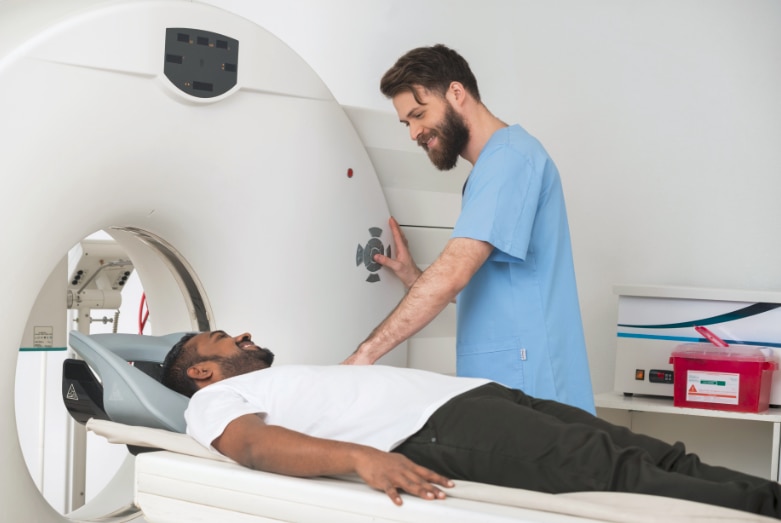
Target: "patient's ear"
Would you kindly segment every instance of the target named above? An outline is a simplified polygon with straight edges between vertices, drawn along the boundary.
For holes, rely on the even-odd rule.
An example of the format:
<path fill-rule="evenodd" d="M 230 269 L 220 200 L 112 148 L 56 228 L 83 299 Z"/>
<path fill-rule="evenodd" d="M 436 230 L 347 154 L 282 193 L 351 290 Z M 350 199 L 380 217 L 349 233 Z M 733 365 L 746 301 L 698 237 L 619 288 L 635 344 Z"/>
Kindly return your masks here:
<path fill-rule="evenodd" d="M 216 369 L 214 361 L 203 361 L 193 365 L 187 369 L 187 376 L 196 382 L 201 387 L 215 381 L 215 371 Z"/>

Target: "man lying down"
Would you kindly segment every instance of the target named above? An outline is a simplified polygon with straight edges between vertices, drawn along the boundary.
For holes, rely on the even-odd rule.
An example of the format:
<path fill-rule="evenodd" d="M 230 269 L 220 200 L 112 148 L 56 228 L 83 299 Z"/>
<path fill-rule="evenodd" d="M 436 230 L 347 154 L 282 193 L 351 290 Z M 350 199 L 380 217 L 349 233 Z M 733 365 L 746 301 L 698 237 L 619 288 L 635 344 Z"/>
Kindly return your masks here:
<path fill-rule="evenodd" d="M 163 384 L 191 398 L 185 416 L 189 435 L 246 467 L 299 477 L 355 473 L 370 486 L 385 492 L 397 505 L 402 505 L 401 492 L 433 500 L 446 497 L 441 487 L 452 487 L 451 478 L 544 492 L 603 491 L 631 492 L 685 499 L 781 518 L 780 484 L 732 470 L 703 464 L 695 454 L 687 454 L 682 443 L 671 445 L 609 423 L 579 409 L 552 401 L 537 399 L 484 379 L 454 377 L 413 369 L 384 366 L 327 366 L 285 365 L 271 368 L 275 356 L 267 349 L 256 346 L 248 333 L 233 337 L 221 331 L 185 335 L 165 357 Z"/>

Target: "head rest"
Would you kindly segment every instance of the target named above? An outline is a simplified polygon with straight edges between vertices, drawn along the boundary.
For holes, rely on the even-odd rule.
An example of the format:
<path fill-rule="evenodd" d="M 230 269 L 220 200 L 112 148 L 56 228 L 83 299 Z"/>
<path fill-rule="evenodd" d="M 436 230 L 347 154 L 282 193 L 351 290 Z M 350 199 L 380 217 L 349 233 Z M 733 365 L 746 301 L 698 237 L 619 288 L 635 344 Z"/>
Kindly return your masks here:
<path fill-rule="evenodd" d="M 104 409 L 112 421 L 121 423 L 169 430 L 184 433 L 186 427 L 184 415 L 189 399 L 165 386 L 129 362 L 153 362 L 162 363 L 169 350 L 186 332 L 158 336 L 123 334 L 100 334 L 86 335 L 77 331 L 71 331 L 69 341 L 71 348 L 87 362 L 102 382 Z"/>

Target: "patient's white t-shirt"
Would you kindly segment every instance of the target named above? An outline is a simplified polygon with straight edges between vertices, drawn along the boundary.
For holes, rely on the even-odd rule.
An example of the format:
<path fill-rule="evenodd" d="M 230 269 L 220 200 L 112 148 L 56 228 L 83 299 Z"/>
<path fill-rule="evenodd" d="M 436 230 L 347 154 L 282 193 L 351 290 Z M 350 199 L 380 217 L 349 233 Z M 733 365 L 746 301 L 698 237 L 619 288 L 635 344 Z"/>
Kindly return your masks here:
<path fill-rule="evenodd" d="M 185 413 L 188 434 L 213 451 L 212 443 L 232 420 L 247 414 L 260 414 L 267 424 L 280 426 L 315 437 L 362 444 L 386 451 L 391 450 L 420 429 L 435 410 L 457 395 L 489 382 L 485 379 L 454 377 L 421 370 L 380 365 L 362 366 L 343 365 L 327 366 L 283 365 L 230 378 L 205 387 L 192 397 Z"/>

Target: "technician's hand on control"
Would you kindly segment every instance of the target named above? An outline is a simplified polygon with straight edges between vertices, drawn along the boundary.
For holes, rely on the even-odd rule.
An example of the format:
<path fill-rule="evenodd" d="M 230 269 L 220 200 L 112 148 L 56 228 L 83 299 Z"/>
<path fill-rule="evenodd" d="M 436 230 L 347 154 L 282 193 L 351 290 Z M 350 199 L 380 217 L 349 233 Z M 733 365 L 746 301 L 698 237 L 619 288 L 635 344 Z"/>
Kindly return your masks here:
<path fill-rule="evenodd" d="M 407 290 L 413 285 L 422 272 L 417 266 L 409 252 L 407 240 L 394 217 L 389 217 L 389 223 L 396 247 L 396 258 L 390 258 L 382 254 L 377 254 L 373 257 L 374 261 L 385 267 L 391 269 L 394 273 L 403 283 Z"/>
<path fill-rule="evenodd" d="M 452 481 L 424 467 L 417 465 L 401 454 L 384 452 L 374 449 L 369 451 L 361 452 L 355 459 L 355 471 L 368 485 L 387 494 L 396 505 L 402 505 L 402 500 L 399 492 L 403 491 L 421 498 L 431 500 L 446 498 L 445 493 L 436 486 L 453 487 Z"/>

